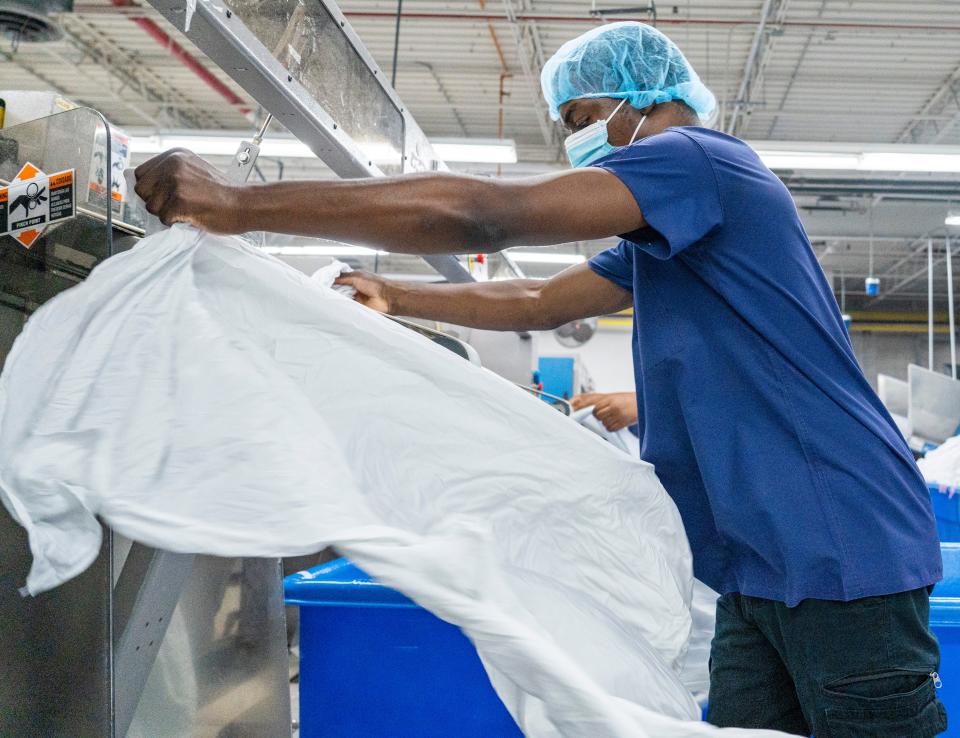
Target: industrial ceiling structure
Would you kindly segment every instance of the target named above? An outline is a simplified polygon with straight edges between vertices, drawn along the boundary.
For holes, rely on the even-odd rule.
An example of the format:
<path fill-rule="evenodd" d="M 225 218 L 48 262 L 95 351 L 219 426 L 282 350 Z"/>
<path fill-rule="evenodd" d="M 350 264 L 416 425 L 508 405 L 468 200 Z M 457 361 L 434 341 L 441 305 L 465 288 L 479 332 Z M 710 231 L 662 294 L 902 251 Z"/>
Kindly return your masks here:
<path fill-rule="evenodd" d="M 539 92 L 539 68 L 561 43 L 599 23 L 630 19 L 653 24 L 676 41 L 721 103 L 716 126 L 755 143 L 798 142 L 795 148 L 816 144 L 846 143 L 893 147 L 938 146 L 935 152 L 960 154 L 960 22 L 955 1 L 905 3 L 891 0 L 683 0 L 645 4 L 632 0 L 400 0 L 342 0 L 341 7 L 424 131 L 432 138 L 512 139 L 519 155 L 517 164 L 454 166 L 463 171 L 511 176 L 562 169 L 562 129 L 548 117 Z M 40 0 L 25 4 L 50 11 L 61 36 L 44 43 L 8 36 L 0 41 L 0 89 L 55 89 L 75 101 L 95 107 L 123 128 L 146 131 L 187 129 L 252 131 L 261 113 L 239 88 L 144 0 Z M 933 239 L 938 305 L 946 293 L 944 260 L 947 212 L 960 209 L 960 167 L 942 172 L 861 171 L 782 169 L 777 172 L 791 188 L 821 262 L 850 309 L 909 310 L 926 309 L 927 241 Z M 260 164 L 264 178 L 327 176 L 318 161 L 280 159 Z M 378 267 L 387 272 L 430 272 L 414 258 L 380 257 Z M 608 243 L 565 244 L 549 251 L 591 255 Z M 555 264 L 531 264 L 528 273 L 544 277 L 561 267 Z M 878 297 L 863 294 L 867 275 L 882 280 Z M 0 26 L 5 6 L 24 4 L 23 0 L 0 0 Z M 263 0 L 284 6 L 297 0 Z"/>

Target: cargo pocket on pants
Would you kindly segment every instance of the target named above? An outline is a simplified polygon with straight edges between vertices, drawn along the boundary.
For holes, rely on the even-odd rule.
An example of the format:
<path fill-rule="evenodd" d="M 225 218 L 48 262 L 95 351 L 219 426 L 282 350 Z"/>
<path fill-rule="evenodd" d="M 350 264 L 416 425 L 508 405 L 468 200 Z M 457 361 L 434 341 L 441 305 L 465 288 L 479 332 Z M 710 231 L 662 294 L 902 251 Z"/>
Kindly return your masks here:
<path fill-rule="evenodd" d="M 935 685 L 931 673 L 902 670 L 849 677 L 826 685 L 822 690 L 822 718 L 816 722 L 815 738 L 932 738 L 946 730 L 946 711 L 937 698 Z"/>

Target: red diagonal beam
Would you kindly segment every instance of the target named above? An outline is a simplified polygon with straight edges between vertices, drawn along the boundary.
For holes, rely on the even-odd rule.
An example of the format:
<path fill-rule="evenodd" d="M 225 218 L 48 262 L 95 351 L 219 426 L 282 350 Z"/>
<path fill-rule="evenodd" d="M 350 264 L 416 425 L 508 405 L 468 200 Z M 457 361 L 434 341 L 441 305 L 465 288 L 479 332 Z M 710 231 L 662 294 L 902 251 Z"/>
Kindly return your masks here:
<path fill-rule="evenodd" d="M 196 59 L 157 24 L 152 18 L 131 15 L 130 20 L 166 49 L 170 54 L 190 70 L 208 86 L 219 94 L 230 104 L 238 107 L 241 113 L 246 114 L 251 111 L 247 103 Z M 131 0 L 110 0 L 115 7 L 139 7 Z"/>

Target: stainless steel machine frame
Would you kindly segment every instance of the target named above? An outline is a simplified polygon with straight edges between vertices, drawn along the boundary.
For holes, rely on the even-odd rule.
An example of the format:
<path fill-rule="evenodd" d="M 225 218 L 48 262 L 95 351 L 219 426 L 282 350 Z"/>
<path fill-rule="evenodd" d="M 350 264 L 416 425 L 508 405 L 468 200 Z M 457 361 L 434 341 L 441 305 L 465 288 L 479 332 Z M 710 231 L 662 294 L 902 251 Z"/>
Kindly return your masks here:
<path fill-rule="evenodd" d="M 31 559 L 24 531 L 0 509 L 0 736 L 183 738 L 277 738 L 291 734 L 285 627 L 279 561 L 175 555 L 133 544 L 105 528 L 101 555 L 84 574 L 51 592 L 25 599 L 18 593 Z M 286 24 L 293 28 L 293 11 L 325 13 L 342 36 L 332 46 L 343 58 L 315 69 L 328 85 L 347 85 L 349 74 L 374 79 L 359 83 L 376 99 L 370 106 L 390 104 L 402 123 L 402 172 L 444 170 L 425 137 L 332 0 L 198 1 L 187 36 L 341 177 L 383 176 L 383 172 L 301 82 L 298 71 L 284 66 L 234 11 L 242 6 L 248 14 L 291 11 Z M 78 217 L 45 234 L 26 254 L 9 238 L 0 239 L 0 263 L 8 272 L 0 278 L 0 297 L 4 296 L 5 279 L 16 273 L 21 282 L 11 283 L 11 309 L 20 317 L 8 319 L 0 312 L 0 344 L 20 331 L 22 320 L 53 294 L 79 281 L 100 260 L 131 246 L 142 232 L 115 221 L 110 208 L 78 196 Z M 7 177 L 27 158 L 49 171 L 74 167 L 85 188 L 97 139 L 83 135 L 90 125 L 109 134 L 109 123 L 93 110 L 77 109 L 0 132 L 0 178 Z M 472 281 L 471 275 L 455 257 L 437 256 L 425 259 L 450 282 Z M 175 26 L 185 28 L 185 0 L 149 0 Z M 518 362 L 529 361 L 530 341 L 511 333 L 508 340 L 525 345 Z M 101 153 L 107 172 L 112 172 L 109 143 Z M 466 358 L 476 361 L 476 353 L 466 349 Z"/>
<path fill-rule="evenodd" d="M 383 177 L 383 172 L 344 129 L 342 122 L 334 119 L 302 84 L 296 70 L 285 67 L 251 30 L 239 13 L 231 9 L 237 2 L 198 0 L 186 35 L 279 122 L 304 143 L 341 178 Z M 337 25 L 352 51 L 377 83 L 379 92 L 394 105 L 403 121 L 403 172 L 410 172 L 446 169 L 444 163 L 437 158 L 428 140 L 394 91 L 384 80 L 384 75 L 352 28 L 337 4 L 331 0 L 309 0 L 301 6 L 328 14 Z M 451 256 L 429 256 L 424 259 L 450 282 L 466 282 L 474 280 L 459 260 Z M 184 29 L 187 20 L 184 0 L 148 0 L 154 7 L 178 28 Z M 266 14 L 299 4 L 282 0 L 266 0 L 247 4 L 248 9 L 256 4 L 258 13 Z M 345 58 L 339 66 L 323 70 L 325 74 L 348 76 L 349 63 Z M 343 79 L 343 86 L 349 85 L 349 80 Z"/>
<path fill-rule="evenodd" d="M 279 560 L 220 558 L 171 554 L 131 543 L 104 527 L 100 556 L 82 575 L 55 590 L 28 598 L 19 594 L 32 558 L 24 530 L 0 508 L 0 736 L 67 738 L 134 736 L 138 738 L 290 735 L 290 718 L 287 647 Z M 0 178 L 5 184 L 27 160 L 49 173 L 74 167 L 78 217 L 51 228 L 27 250 L 8 236 L 0 239 L 0 363 L 27 317 L 53 295 L 78 283 L 100 261 L 133 245 L 132 230 L 115 221 L 106 195 L 91 188 L 93 169 L 102 165 L 111 172 L 110 124 L 95 111 L 81 108 L 0 130 Z"/>

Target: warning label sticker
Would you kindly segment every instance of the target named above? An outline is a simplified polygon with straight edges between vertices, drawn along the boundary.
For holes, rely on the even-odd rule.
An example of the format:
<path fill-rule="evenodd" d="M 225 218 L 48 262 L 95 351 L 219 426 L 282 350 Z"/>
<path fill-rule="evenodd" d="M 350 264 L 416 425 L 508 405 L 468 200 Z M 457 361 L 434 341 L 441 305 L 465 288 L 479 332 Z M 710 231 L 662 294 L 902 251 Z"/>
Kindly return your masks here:
<path fill-rule="evenodd" d="M 74 169 L 47 175 L 28 161 L 5 189 L 0 187 L 0 235 L 9 234 L 29 249 L 48 225 L 73 217 L 75 213 Z"/>
<path fill-rule="evenodd" d="M 87 201 L 96 203 L 102 207 L 106 207 L 106 194 L 109 186 L 110 194 L 110 205 L 113 210 L 114 217 L 122 217 L 124 202 L 129 200 L 126 191 L 126 182 L 122 172 L 127 168 L 129 160 L 130 138 L 118 130 L 111 127 L 109 145 L 112 172 L 106 172 L 107 131 L 103 125 L 98 125 L 90 166 L 90 180 L 88 186 Z"/>

